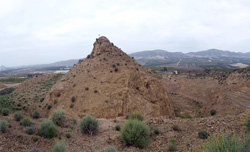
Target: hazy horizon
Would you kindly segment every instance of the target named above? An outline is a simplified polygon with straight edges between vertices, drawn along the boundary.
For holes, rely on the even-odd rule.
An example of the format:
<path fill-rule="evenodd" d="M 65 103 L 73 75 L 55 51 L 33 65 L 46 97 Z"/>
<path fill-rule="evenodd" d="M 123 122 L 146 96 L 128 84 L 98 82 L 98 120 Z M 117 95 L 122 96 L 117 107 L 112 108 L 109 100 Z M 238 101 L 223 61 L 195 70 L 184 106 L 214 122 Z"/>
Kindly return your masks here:
<path fill-rule="evenodd" d="M 21 1 L 10 0 L 6 1 L 0 1 L 0 64 L 9 67 L 25 65 L 46 64 L 64 60 L 83 58 L 91 53 L 94 41 L 100 35 L 104 35 L 112 42 L 128 54 L 145 50 L 151 50 L 160 49 L 172 52 L 194 52 L 206 50 L 213 48 L 235 52 L 250 52 L 250 1 L 244 0 L 207 0 L 203 1 L 189 0 L 172 1 L 168 0 L 157 0 L 135 1 L 130 0 L 112 1 L 114 0 L 104 2 L 100 0 L 86 1 L 47 0 L 41 1 L 19 0 Z"/>

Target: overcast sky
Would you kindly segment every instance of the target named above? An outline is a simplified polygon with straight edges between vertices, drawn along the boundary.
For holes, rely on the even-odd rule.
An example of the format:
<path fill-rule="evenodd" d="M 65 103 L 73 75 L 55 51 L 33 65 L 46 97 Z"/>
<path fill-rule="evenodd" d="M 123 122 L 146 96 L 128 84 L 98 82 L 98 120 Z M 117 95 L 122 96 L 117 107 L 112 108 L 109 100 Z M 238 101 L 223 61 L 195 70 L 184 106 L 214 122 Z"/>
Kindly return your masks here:
<path fill-rule="evenodd" d="M 204 50 L 214 48 L 239 52 L 250 52 L 250 0 L 0 0 L 0 65 L 12 66 L 49 63 L 62 60 L 83 58 L 90 54 L 95 40 L 99 34 L 108 37 L 110 41 L 127 53 L 130 53 L 144 50 L 161 49 L 173 52 L 175 51 L 188 52 Z"/>

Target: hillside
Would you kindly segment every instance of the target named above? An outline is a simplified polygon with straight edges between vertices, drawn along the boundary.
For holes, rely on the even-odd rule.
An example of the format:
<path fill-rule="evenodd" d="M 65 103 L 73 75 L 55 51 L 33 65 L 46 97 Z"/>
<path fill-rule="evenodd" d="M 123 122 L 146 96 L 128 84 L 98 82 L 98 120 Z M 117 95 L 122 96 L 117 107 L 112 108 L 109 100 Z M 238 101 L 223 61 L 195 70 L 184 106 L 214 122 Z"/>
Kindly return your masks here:
<path fill-rule="evenodd" d="M 88 114 L 101 118 L 112 118 L 125 115 L 136 110 L 140 111 L 147 116 L 152 116 L 173 115 L 173 110 L 168 98 L 166 88 L 161 77 L 142 67 L 133 59 L 132 59 L 118 48 L 111 43 L 110 43 L 108 39 L 104 37 L 100 37 L 94 44 L 94 48 L 88 58 L 80 61 L 75 65 L 72 68 L 64 77 L 53 86 L 49 94 L 46 98 L 44 103 L 52 105 L 51 111 L 57 107 L 61 107 L 67 111 L 69 115 L 76 117 L 81 117 Z M 57 100 L 57 105 L 52 103 Z"/>

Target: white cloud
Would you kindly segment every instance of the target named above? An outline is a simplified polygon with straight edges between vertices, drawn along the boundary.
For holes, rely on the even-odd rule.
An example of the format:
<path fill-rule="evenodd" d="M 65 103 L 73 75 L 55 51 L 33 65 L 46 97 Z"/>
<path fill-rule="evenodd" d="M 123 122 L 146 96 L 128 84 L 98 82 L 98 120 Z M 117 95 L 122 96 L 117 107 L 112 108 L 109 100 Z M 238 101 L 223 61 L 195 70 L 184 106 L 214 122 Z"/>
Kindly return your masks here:
<path fill-rule="evenodd" d="M 96 0 L 89 1 L 85 0 L 70 1 L 66 0 L 49 0 L 39 1 L 21 0 L 17 1 L 11 0 L 0 0 L 0 65 L 5 65 L 9 66 L 27 64 L 45 63 L 72 58 L 77 58 L 86 56 L 92 49 L 92 45 L 96 37 L 100 34 L 106 36 L 118 46 L 128 53 L 144 50 L 153 49 L 163 49 L 171 51 L 182 51 L 186 52 L 203 50 L 211 48 L 217 48 L 235 51 L 250 52 L 250 47 L 249 43 L 250 35 L 250 2 L 246 0 L 180 0 L 176 1 L 170 0 L 112 0 L 108 1 Z M 10 57 L 16 60 L 7 60 Z M 22 53 L 26 56 L 21 55 Z"/>

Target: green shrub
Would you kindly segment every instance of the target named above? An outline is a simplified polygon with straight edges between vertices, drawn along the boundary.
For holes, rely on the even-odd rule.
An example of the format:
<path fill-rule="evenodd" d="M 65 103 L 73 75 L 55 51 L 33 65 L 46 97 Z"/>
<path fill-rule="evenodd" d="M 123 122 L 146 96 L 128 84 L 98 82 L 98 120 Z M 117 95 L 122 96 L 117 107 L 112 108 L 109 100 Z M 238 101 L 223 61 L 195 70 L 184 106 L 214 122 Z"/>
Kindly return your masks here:
<path fill-rule="evenodd" d="M 4 116 L 8 116 L 9 115 L 9 111 L 11 111 L 7 108 L 3 108 L 2 107 L 1 112 L 3 115 Z"/>
<path fill-rule="evenodd" d="M 49 111 L 52 107 L 50 104 L 48 104 L 47 108 Z"/>
<path fill-rule="evenodd" d="M 66 137 L 69 138 L 71 137 L 70 133 L 66 133 Z"/>
<path fill-rule="evenodd" d="M 121 138 L 124 144 L 128 145 L 129 146 L 133 146 L 137 147 L 142 148 L 147 146 L 149 142 L 149 138 L 150 132 L 149 127 L 142 122 L 137 120 L 129 120 L 124 126 L 121 133 Z"/>
<path fill-rule="evenodd" d="M 209 134 L 206 132 L 208 131 L 202 130 L 198 132 L 198 137 L 201 139 L 207 139 Z"/>
<path fill-rule="evenodd" d="M 250 131 L 250 113 L 249 111 L 246 115 L 245 119 L 244 126 L 246 126 L 247 130 Z"/>
<path fill-rule="evenodd" d="M 172 143 L 170 145 L 169 143 L 168 150 L 168 151 L 173 152 L 177 151 L 178 150 L 176 145 Z"/>
<path fill-rule="evenodd" d="M 212 116 L 216 114 L 216 110 L 212 109 L 211 111 L 210 109 L 210 115 Z"/>
<path fill-rule="evenodd" d="M 54 111 L 53 112 L 51 118 L 54 123 L 59 126 L 62 126 L 66 118 L 66 115 L 64 110 L 60 108 L 59 108 Z"/>
<path fill-rule="evenodd" d="M 116 131 L 120 131 L 121 128 L 120 125 L 116 125 L 115 128 Z"/>
<path fill-rule="evenodd" d="M 75 102 L 75 98 L 76 100 L 75 96 L 72 96 L 71 101 L 74 102 Z"/>
<path fill-rule="evenodd" d="M 39 152 L 41 151 L 37 148 L 35 147 L 30 151 L 28 152 Z"/>
<path fill-rule="evenodd" d="M 145 120 L 144 119 L 143 115 L 138 111 L 134 111 L 136 112 L 132 113 L 129 115 L 129 119 L 135 120 L 134 119 L 141 121 Z"/>
<path fill-rule="evenodd" d="M 115 148 L 114 148 L 110 146 L 106 146 L 104 150 L 104 152 L 116 152 Z"/>
<path fill-rule="evenodd" d="M 14 114 L 14 118 L 16 121 L 20 121 L 23 117 L 23 113 L 21 112 L 15 112 Z"/>
<path fill-rule="evenodd" d="M 57 141 L 54 145 L 52 152 L 66 152 L 66 145 L 64 141 Z"/>
<path fill-rule="evenodd" d="M 7 130 L 8 129 L 7 122 L 6 120 L 0 120 L 0 129 L 2 133 L 5 133 Z"/>
<path fill-rule="evenodd" d="M 40 127 L 38 131 L 39 135 L 44 137 L 47 138 L 52 138 L 54 136 L 55 130 L 55 126 L 54 124 L 51 120 L 47 119 L 45 121 L 44 119 L 40 125 Z"/>
<path fill-rule="evenodd" d="M 201 149 L 198 151 L 203 152 L 249 152 L 250 148 L 250 138 L 248 137 L 246 137 L 240 138 L 235 135 L 225 135 L 223 134 L 209 140 L 206 144 L 203 144 Z"/>
<path fill-rule="evenodd" d="M 74 106 L 74 104 L 72 102 L 70 105 L 70 108 L 73 108 Z"/>
<path fill-rule="evenodd" d="M 20 125 L 25 126 L 31 126 L 32 123 L 30 118 L 28 117 L 23 118 L 20 122 Z"/>
<path fill-rule="evenodd" d="M 159 135 L 160 134 L 160 130 L 158 128 L 154 128 L 153 130 L 156 135 Z"/>
<path fill-rule="evenodd" d="M 94 90 L 94 93 L 98 93 L 98 90 Z"/>
<path fill-rule="evenodd" d="M 86 86 L 85 90 L 89 90 L 88 86 L 87 88 Z"/>
<path fill-rule="evenodd" d="M 39 112 L 36 110 L 32 113 L 32 118 L 37 119 L 41 117 Z"/>
<path fill-rule="evenodd" d="M 82 133 L 84 133 L 88 134 L 93 135 L 97 134 L 99 125 L 98 120 L 96 120 L 96 118 L 89 115 L 87 115 L 83 117 L 80 121 L 80 129 Z"/>
<path fill-rule="evenodd" d="M 21 103 L 20 102 L 16 104 L 18 105 L 16 106 L 21 107 Z"/>
<path fill-rule="evenodd" d="M 32 136 L 32 140 L 35 142 L 38 141 L 38 137 L 34 136 L 33 138 Z"/>
<path fill-rule="evenodd" d="M 62 95 L 59 93 L 57 93 L 56 96 L 59 97 Z"/>
<path fill-rule="evenodd" d="M 34 129 L 31 127 L 26 127 L 25 130 L 26 133 L 30 135 L 34 133 Z"/>
<path fill-rule="evenodd" d="M 40 98 L 40 102 L 43 102 L 45 98 L 43 97 L 44 98 Z"/>

